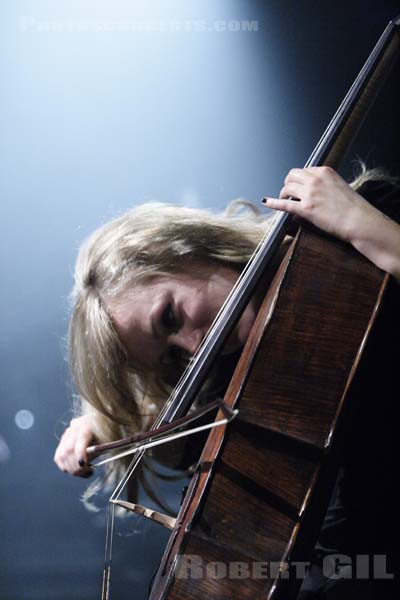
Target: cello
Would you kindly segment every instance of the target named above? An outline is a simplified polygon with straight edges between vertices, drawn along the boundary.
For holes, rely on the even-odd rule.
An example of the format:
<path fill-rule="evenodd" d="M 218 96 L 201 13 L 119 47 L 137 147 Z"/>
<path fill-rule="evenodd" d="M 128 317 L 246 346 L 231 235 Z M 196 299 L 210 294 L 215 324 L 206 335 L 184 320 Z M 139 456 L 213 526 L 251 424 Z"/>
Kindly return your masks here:
<path fill-rule="evenodd" d="M 348 419 L 354 410 L 353 391 L 358 384 L 357 373 L 386 299 L 391 297 L 390 278 L 346 245 L 312 228 L 301 226 L 270 286 L 224 399 L 224 407 L 240 411 L 231 423 L 215 427 L 209 436 L 176 519 L 168 520 L 158 513 L 142 511 L 137 505 L 126 503 L 125 507 L 159 522 L 173 530 L 152 587 L 150 598 L 246 598 L 291 599 L 296 597 L 301 580 L 292 573 L 298 563 L 308 561 L 311 556 L 337 473 Z M 157 420 L 148 437 L 154 441 L 158 430 L 181 419 L 189 409 L 211 364 L 241 313 L 286 233 L 290 220 L 286 213 L 277 217 L 271 232 L 243 273 L 191 366 Z M 389 24 L 306 165 L 337 167 L 398 55 L 400 18 Z M 261 565 L 259 576 L 215 577 L 206 568 L 199 577 L 187 577 L 187 556 L 200 560 L 198 564 Z M 121 493 L 145 450 L 139 450 L 113 496 L 110 510 L 111 522 Z M 103 598 L 109 598 L 110 555 L 107 559 L 103 587 Z M 222 407 L 216 421 L 222 424 L 227 409 Z M 96 455 L 105 448 L 94 447 L 91 454 Z"/>

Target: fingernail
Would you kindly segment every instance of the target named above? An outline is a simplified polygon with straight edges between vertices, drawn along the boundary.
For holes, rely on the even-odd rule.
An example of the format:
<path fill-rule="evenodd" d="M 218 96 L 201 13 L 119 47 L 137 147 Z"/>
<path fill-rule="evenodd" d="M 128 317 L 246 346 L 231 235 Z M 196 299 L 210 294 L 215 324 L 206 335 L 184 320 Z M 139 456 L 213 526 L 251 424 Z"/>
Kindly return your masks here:
<path fill-rule="evenodd" d="M 80 459 L 78 463 L 80 467 L 84 467 L 85 465 L 86 464 L 84 459 Z"/>

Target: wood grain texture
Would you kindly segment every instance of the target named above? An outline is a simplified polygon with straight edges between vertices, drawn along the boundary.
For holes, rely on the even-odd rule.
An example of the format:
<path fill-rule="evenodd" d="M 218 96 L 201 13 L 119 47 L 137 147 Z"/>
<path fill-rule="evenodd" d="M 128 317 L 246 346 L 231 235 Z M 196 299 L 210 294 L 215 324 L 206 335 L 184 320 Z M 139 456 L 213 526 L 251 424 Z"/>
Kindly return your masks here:
<path fill-rule="evenodd" d="M 343 391 L 357 355 L 374 308 L 382 277 L 376 268 L 371 279 L 371 265 L 342 243 L 332 241 L 324 262 L 319 261 L 328 240 L 311 231 L 304 235 L 296 247 L 279 300 L 268 328 L 268 343 L 259 345 L 256 364 L 251 377 L 241 397 L 240 412 L 241 419 L 285 434 L 323 448 L 326 443 L 337 408 L 335 400 Z"/>
<path fill-rule="evenodd" d="M 270 288 L 241 357 L 225 398 L 229 405 L 239 407 L 239 415 L 226 434 L 223 427 L 211 432 L 185 500 L 152 590 L 151 599 L 226 598 L 294 598 L 300 582 L 292 579 L 250 577 L 238 580 L 208 577 L 207 572 L 199 579 L 174 577 L 179 557 L 196 555 L 204 566 L 218 561 L 228 566 L 232 562 L 268 564 L 287 560 L 308 560 L 315 543 L 337 470 L 340 449 L 343 416 L 347 409 L 345 398 L 381 300 L 387 277 L 352 249 L 310 229 L 301 231 L 291 247 Z"/>

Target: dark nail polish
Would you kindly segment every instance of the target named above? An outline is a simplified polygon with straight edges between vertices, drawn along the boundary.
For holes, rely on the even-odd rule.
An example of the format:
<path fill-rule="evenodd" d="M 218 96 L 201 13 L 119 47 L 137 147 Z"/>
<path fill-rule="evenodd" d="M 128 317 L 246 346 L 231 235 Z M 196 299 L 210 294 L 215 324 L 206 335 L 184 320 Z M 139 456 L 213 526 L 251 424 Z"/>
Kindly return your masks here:
<path fill-rule="evenodd" d="M 80 459 L 78 463 L 81 468 L 85 466 L 85 464 L 86 464 L 84 459 Z"/>

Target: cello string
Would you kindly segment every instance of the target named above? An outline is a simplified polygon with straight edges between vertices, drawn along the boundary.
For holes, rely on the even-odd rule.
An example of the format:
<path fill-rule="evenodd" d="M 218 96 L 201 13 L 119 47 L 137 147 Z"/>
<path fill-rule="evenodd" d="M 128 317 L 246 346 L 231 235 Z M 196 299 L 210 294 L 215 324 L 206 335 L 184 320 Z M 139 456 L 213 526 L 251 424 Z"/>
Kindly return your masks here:
<path fill-rule="evenodd" d="M 254 271 L 254 265 L 264 245 L 272 235 L 275 228 L 283 224 L 285 215 L 281 213 L 273 215 L 271 226 L 264 234 L 252 255 L 213 322 L 209 331 L 183 373 L 175 389 L 176 393 L 173 392 L 161 411 L 154 424 L 156 427 L 162 420 L 164 415 L 170 406 L 172 402 L 187 382 L 188 376 L 193 364 L 203 353 L 204 348 L 208 343 L 212 333 L 212 330 L 226 314 L 227 310 L 231 307 L 231 300 L 237 290 L 248 277 L 248 273 Z M 307 162 L 305 166 L 316 165 L 320 160 L 323 148 L 331 134 L 334 126 L 350 106 L 352 93 L 361 86 L 371 64 L 375 59 L 383 47 L 385 36 L 390 28 L 397 24 L 397 22 L 391 22 L 388 26 L 375 47 L 373 51 L 328 125 Z"/>
<path fill-rule="evenodd" d="M 372 62 L 379 53 L 384 45 L 385 41 L 384 34 L 378 41 L 371 55 L 366 62 L 327 127 L 305 165 L 305 167 L 313 166 L 321 163 L 328 144 L 336 131 L 337 123 L 350 108 L 355 94 L 362 86 Z M 231 306 L 231 302 L 232 296 L 236 294 L 238 288 L 249 279 L 252 274 L 254 265 L 257 264 L 258 255 L 262 253 L 264 242 L 267 242 L 274 227 L 274 222 L 269 230 L 265 233 L 242 273 L 215 319 L 207 335 L 195 354 L 192 360 L 197 360 L 198 356 L 203 354 L 204 347 L 208 345 L 209 339 L 209 333 L 212 340 L 214 333 L 214 324 L 216 327 L 223 321 L 227 311 Z M 180 394 L 182 388 L 190 378 L 190 365 L 182 375 L 182 380 L 179 381 L 176 389 L 177 395 Z M 176 400 L 175 394 L 173 400 Z"/>
<path fill-rule="evenodd" d="M 215 347 L 218 340 L 225 334 L 225 338 L 228 336 L 227 327 L 229 319 L 232 319 L 232 315 L 239 317 L 234 310 L 237 305 L 240 298 L 240 294 L 245 291 L 248 285 L 253 279 L 254 273 L 257 269 L 262 258 L 264 258 L 263 252 L 268 245 L 271 238 L 272 238 L 281 232 L 289 217 L 286 213 L 281 213 L 274 216 L 271 220 L 271 227 L 266 231 L 232 289 L 214 320 L 204 339 L 190 361 L 179 380 L 174 390 L 170 396 L 159 416 L 161 423 L 165 415 L 189 386 L 201 370 L 207 358 Z M 241 312 L 245 310 L 245 304 Z"/>
<path fill-rule="evenodd" d="M 102 600 L 109 600 L 110 594 L 110 586 L 111 570 L 112 556 L 113 542 L 114 536 L 115 514 L 115 505 L 111 502 L 109 502 L 108 509 L 107 523 L 106 530 L 106 540 L 105 549 L 104 564 L 102 588 Z"/>
<path fill-rule="evenodd" d="M 321 154 L 326 148 L 329 139 L 333 136 L 337 122 L 341 119 L 344 113 L 348 110 L 356 92 L 362 85 L 372 62 L 381 50 L 385 42 L 384 36 L 380 37 L 371 55 L 363 66 L 360 72 L 341 103 L 306 163 L 305 168 L 319 164 L 321 161 Z M 248 273 L 253 265 L 257 260 L 258 255 L 269 235 L 270 231 L 274 225 L 273 223 L 270 229 L 264 234 L 251 257 L 231 291 L 212 324 L 207 335 L 202 342 L 191 360 L 197 359 L 197 356 L 202 353 L 204 347 L 208 341 L 208 333 L 212 338 L 214 325 L 219 324 L 223 319 L 229 307 L 230 310 L 232 296 L 236 295 L 237 288 L 242 285 L 242 280 L 246 280 Z M 178 394 L 180 389 L 185 383 L 190 364 L 182 375 L 182 383 L 180 380 L 176 389 Z"/>

